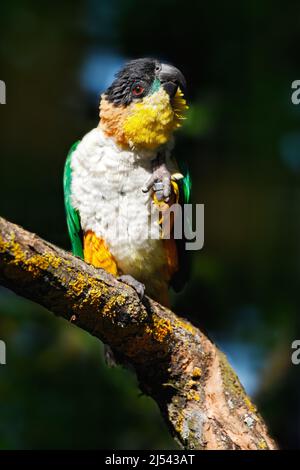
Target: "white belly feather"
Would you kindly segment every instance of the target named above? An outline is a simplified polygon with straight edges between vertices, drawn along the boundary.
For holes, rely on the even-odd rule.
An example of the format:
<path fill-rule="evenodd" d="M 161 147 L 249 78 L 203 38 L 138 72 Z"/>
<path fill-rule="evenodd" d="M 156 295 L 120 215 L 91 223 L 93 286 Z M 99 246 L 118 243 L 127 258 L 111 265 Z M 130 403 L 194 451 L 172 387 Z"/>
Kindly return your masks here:
<path fill-rule="evenodd" d="M 140 280 L 145 280 L 155 274 L 159 275 L 166 262 L 162 243 L 158 236 L 157 217 L 151 217 L 151 210 L 158 210 L 153 206 L 150 192 L 144 194 L 141 190 L 151 175 L 151 160 L 156 157 L 154 152 L 147 152 L 140 154 L 130 151 L 121 150 L 112 139 L 105 136 L 101 130 L 97 128 L 88 133 L 79 144 L 72 156 L 72 204 L 79 212 L 83 231 L 91 230 L 99 237 L 104 239 L 118 266 L 126 274 L 130 274 Z"/>

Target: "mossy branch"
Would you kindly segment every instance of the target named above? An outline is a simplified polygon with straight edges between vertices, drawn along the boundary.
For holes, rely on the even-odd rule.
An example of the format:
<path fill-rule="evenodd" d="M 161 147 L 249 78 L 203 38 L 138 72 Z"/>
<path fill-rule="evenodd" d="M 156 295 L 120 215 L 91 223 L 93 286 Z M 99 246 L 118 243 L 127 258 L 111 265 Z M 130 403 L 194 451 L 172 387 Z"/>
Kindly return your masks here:
<path fill-rule="evenodd" d="M 110 345 L 121 363 L 130 365 L 135 369 L 142 391 L 150 396 L 157 402 L 173 436 L 187 449 L 275 449 L 276 445 L 269 435 L 265 424 L 246 394 L 237 377 L 229 365 L 226 358 L 205 335 L 189 323 L 147 297 L 141 303 L 133 290 L 102 270 L 96 269 L 77 258 L 16 225 L 0 218 L 0 283 L 17 293 L 42 305 L 55 314 L 63 317 Z"/>

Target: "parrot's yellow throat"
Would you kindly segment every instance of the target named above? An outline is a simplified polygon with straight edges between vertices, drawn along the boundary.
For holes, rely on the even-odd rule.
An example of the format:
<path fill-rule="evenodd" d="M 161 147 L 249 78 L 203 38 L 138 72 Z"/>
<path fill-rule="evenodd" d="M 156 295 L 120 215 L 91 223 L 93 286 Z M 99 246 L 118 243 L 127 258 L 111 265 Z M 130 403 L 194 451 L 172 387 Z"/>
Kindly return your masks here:
<path fill-rule="evenodd" d="M 137 102 L 133 102 L 129 105 L 116 106 L 107 100 L 102 94 L 100 108 L 100 126 L 106 135 L 113 137 L 118 144 L 124 147 L 150 149 L 154 149 L 166 143 L 170 138 L 173 131 L 180 127 L 187 107 L 182 91 L 179 88 L 172 100 L 162 87 L 159 90 Z"/>

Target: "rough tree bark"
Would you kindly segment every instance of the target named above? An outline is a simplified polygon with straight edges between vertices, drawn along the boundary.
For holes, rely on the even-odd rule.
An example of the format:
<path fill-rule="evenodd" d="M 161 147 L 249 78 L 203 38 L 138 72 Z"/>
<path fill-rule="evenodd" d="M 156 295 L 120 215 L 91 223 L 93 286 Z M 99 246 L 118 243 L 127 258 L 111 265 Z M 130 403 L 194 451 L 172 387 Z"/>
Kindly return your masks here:
<path fill-rule="evenodd" d="M 223 353 L 201 332 L 191 324 L 147 297 L 141 303 L 133 290 L 102 270 L 96 269 L 77 258 L 16 225 L 0 218 L 0 283 L 17 293 L 42 305 L 55 314 L 63 317 L 110 345 L 121 363 L 131 365 L 136 372 L 141 390 L 156 401 L 174 437 L 187 449 L 275 449 L 276 445 L 269 435 L 266 426 L 245 392 Z"/>

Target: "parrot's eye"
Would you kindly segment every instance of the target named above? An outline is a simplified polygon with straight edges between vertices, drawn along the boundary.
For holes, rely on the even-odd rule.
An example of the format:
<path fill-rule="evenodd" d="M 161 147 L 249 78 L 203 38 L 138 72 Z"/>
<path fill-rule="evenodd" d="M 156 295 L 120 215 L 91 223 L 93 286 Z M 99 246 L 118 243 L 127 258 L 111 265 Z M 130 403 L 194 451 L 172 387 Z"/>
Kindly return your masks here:
<path fill-rule="evenodd" d="M 135 84 L 132 90 L 132 92 L 134 96 L 138 96 L 142 95 L 145 89 L 144 87 L 138 84 L 136 86 Z"/>

